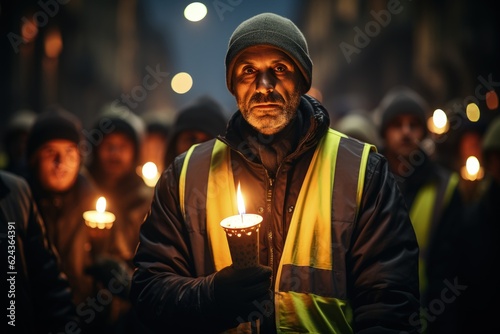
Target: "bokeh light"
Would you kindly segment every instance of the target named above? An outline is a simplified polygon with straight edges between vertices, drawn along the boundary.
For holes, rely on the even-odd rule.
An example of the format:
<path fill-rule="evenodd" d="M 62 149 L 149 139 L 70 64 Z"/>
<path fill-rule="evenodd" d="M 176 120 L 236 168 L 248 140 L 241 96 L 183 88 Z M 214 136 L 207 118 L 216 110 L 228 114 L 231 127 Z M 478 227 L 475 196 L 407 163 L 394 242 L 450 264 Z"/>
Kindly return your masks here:
<path fill-rule="evenodd" d="M 155 163 L 151 162 L 146 162 L 142 167 L 142 175 L 141 175 L 146 185 L 150 187 L 154 187 L 156 184 L 159 178 L 160 174 L 158 173 L 158 169 Z"/>
<path fill-rule="evenodd" d="M 480 164 L 479 160 L 474 156 L 469 156 L 466 161 L 466 162 L 465 166 L 461 168 L 461 174 L 462 178 L 466 180 L 471 181 L 481 180 L 484 176 L 484 171 Z"/>
<path fill-rule="evenodd" d="M 489 110 L 493 110 L 497 109 L 499 105 L 499 101 L 498 94 L 493 90 L 486 93 L 486 104 Z"/>
<path fill-rule="evenodd" d="M 473 103 L 469 103 L 466 108 L 466 114 L 468 119 L 472 122 L 476 122 L 479 120 L 480 116 L 480 110 L 477 104 Z"/>
<path fill-rule="evenodd" d="M 437 134 L 441 134 L 446 133 L 449 129 L 449 124 L 447 116 L 445 112 L 441 109 L 436 109 L 433 114 L 433 116 L 429 118 L 427 122 L 427 126 L 430 132 Z"/>
<path fill-rule="evenodd" d="M 184 72 L 180 72 L 173 77 L 171 82 L 171 86 L 174 91 L 179 94 L 183 94 L 187 92 L 192 88 L 193 82 L 192 78 L 188 73 Z"/>
<path fill-rule="evenodd" d="M 198 2 L 194 2 L 185 7 L 184 14 L 184 15 L 186 19 L 193 22 L 197 22 L 201 20 L 206 16 L 207 12 L 207 7 L 202 3 Z"/>

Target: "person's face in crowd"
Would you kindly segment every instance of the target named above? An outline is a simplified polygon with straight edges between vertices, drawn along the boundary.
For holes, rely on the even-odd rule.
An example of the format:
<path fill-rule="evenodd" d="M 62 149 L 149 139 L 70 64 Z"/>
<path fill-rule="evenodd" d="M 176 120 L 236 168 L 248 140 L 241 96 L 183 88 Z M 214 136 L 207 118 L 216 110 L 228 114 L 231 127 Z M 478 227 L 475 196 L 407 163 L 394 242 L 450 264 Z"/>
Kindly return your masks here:
<path fill-rule="evenodd" d="M 114 179 L 118 179 L 128 174 L 131 170 L 135 170 L 134 162 L 135 156 L 135 146 L 133 140 L 127 135 L 120 133 L 112 133 L 105 136 L 101 144 L 98 148 L 97 154 L 103 173 L 108 177 Z"/>
<path fill-rule="evenodd" d="M 38 178 L 43 188 L 50 191 L 61 192 L 68 190 L 75 182 L 79 171 L 81 159 L 77 145 L 72 141 L 61 139 L 56 139 L 49 141 L 39 148 L 37 153 L 38 167 Z"/>
<path fill-rule="evenodd" d="M 385 146 L 388 153 L 394 156 L 401 156 L 407 158 L 419 148 L 419 144 L 423 139 L 425 132 L 422 124 L 416 116 L 409 114 L 402 114 L 393 118 L 389 123 L 385 131 Z"/>
<path fill-rule="evenodd" d="M 238 106 L 245 120 L 257 130 L 266 135 L 275 134 L 285 127 L 295 116 L 300 100 L 300 94 L 302 87 L 302 79 L 300 71 L 285 53 L 273 47 L 267 46 L 253 46 L 244 50 L 235 61 L 232 77 L 234 92 Z"/>
<path fill-rule="evenodd" d="M 175 148 L 176 152 L 176 156 L 180 154 L 187 151 L 193 144 L 202 143 L 200 142 L 206 141 L 212 138 L 212 136 L 202 131 L 194 130 L 190 130 L 188 131 L 184 131 L 178 134 L 176 140 Z"/>

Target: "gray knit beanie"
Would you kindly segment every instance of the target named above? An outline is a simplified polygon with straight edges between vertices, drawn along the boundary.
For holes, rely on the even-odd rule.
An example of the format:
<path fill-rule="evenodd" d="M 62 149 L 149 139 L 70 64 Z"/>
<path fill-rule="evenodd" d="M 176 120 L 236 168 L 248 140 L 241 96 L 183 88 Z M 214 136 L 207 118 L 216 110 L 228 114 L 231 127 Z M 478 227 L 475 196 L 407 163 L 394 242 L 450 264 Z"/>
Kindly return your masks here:
<path fill-rule="evenodd" d="M 229 91 L 234 94 L 231 80 L 234 62 L 237 56 L 246 48 L 257 45 L 268 45 L 276 47 L 287 54 L 293 60 L 300 70 L 304 79 L 305 94 L 310 89 L 312 78 L 312 62 L 310 58 L 307 43 L 302 33 L 294 23 L 290 20 L 281 16 L 271 13 L 261 13 L 241 23 L 234 31 L 230 39 L 225 60 L 226 70 L 226 81 Z"/>
<path fill-rule="evenodd" d="M 82 127 L 80 119 L 76 115 L 57 105 L 51 105 L 38 115 L 29 132 L 27 140 L 26 156 L 30 159 L 40 147 L 49 141 L 59 139 L 65 139 L 79 145 L 81 140 Z"/>
<path fill-rule="evenodd" d="M 384 137 L 385 131 L 389 123 L 397 116 L 404 114 L 410 114 L 415 116 L 419 121 L 424 130 L 425 134 L 427 134 L 427 115 L 429 108 L 428 104 L 421 95 L 411 88 L 404 86 L 396 86 L 386 93 L 378 107 L 378 112 L 381 118 L 379 129 L 381 137 Z"/>

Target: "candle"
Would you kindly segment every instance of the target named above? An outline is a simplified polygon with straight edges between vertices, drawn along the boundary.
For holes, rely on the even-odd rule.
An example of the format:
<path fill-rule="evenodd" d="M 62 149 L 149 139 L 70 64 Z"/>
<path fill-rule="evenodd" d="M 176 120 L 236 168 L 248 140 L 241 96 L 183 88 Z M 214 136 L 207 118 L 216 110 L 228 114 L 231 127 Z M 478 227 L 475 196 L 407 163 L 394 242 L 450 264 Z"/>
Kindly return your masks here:
<path fill-rule="evenodd" d="M 228 217 L 222 220 L 220 224 L 225 231 L 229 246 L 234 267 L 237 268 L 242 268 L 259 265 L 259 240 L 258 233 L 263 217 L 256 214 L 249 214 L 245 213 L 245 207 L 240 185 L 238 184 L 237 194 L 238 208 L 239 214 Z"/>
<path fill-rule="evenodd" d="M 113 213 L 106 211 L 106 200 L 104 197 L 100 197 L 96 203 L 96 210 L 86 211 L 82 214 L 85 221 L 86 225 L 93 229 L 110 229 L 113 225 L 114 220 L 115 222 L 115 216 Z"/>
<path fill-rule="evenodd" d="M 160 174 L 156 165 L 154 162 L 146 162 L 142 167 L 141 172 L 141 176 L 148 187 L 155 187 L 156 184 L 161 174 Z"/>

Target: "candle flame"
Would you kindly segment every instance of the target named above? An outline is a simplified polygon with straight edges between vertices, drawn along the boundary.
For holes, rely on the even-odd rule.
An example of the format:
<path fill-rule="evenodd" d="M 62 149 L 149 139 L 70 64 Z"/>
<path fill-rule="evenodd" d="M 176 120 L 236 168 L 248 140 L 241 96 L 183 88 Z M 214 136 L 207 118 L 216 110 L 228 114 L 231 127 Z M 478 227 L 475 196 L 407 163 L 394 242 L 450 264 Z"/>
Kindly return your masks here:
<path fill-rule="evenodd" d="M 480 164 L 478 159 L 474 156 L 469 156 L 466 161 L 466 166 L 467 172 L 471 175 L 477 175 L 479 171 L 480 167 Z"/>
<path fill-rule="evenodd" d="M 142 173 L 144 177 L 150 179 L 154 179 L 158 173 L 158 169 L 155 163 L 153 162 L 147 162 L 143 165 L 142 169 Z"/>
<path fill-rule="evenodd" d="M 105 198 L 101 196 L 97 201 L 96 206 L 96 211 L 100 213 L 101 213 L 105 212 L 106 208 L 106 200 Z"/>
<path fill-rule="evenodd" d="M 237 197 L 238 209 L 240 215 L 245 214 L 245 206 L 243 197 L 241 191 L 240 183 L 238 183 L 237 193 Z"/>

